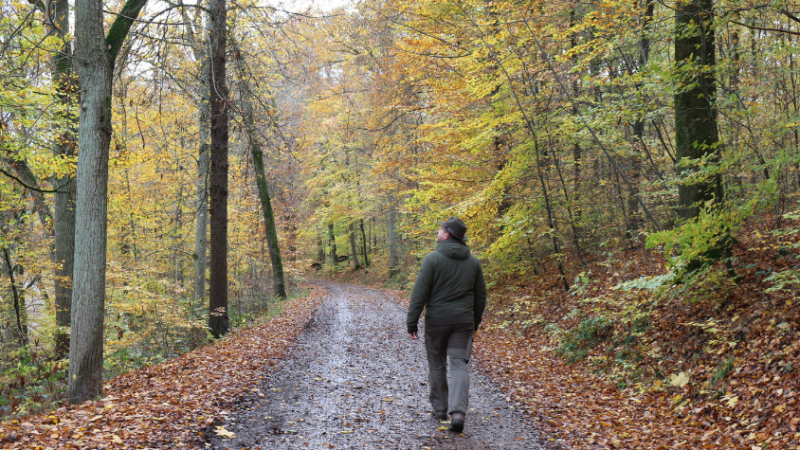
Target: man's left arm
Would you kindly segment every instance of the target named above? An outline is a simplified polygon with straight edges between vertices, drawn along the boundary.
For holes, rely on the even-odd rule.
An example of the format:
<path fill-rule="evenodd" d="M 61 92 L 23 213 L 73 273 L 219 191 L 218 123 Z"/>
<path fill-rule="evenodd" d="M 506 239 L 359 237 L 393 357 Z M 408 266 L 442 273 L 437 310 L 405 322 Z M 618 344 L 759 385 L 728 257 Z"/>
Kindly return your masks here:
<path fill-rule="evenodd" d="M 474 305 L 474 314 L 475 330 L 477 330 L 482 320 L 482 319 L 486 305 L 487 294 L 487 290 L 485 281 L 480 263 L 476 261 L 478 266 L 478 268 L 473 291 Z"/>
<path fill-rule="evenodd" d="M 431 288 L 433 281 L 433 269 L 431 266 L 431 259 L 430 255 L 423 260 L 412 291 L 411 299 L 407 317 L 407 327 L 409 335 L 412 339 L 416 339 L 418 331 L 418 321 L 427 302 L 430 296 Z"/>

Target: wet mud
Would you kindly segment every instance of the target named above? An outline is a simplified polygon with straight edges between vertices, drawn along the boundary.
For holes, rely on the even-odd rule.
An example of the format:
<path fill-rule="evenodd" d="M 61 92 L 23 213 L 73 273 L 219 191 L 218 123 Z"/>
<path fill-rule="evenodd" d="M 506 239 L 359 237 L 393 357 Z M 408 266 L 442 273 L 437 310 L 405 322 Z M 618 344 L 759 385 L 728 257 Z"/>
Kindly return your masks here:
<path fill-rule="evenodd" d="M 527 450 L 553 448 L 506 402 L 501 390 L 488 378 L 473 368 L 471 377 L 470 408 L 462 435 L 447 431 L 448 423 L 434 419 L 430 414 L 427 386 L 427 367 L 423 339 L 414 342 L 408 338 L 405 328 L 405 310 L 396 303 L 381 296 L 380 292 L 342 284 L 324 284 L 330 295 L 296 344 L 291 357 L 265 375 L 257 391 L 242 403 L 225 424 L 216 424 L 207 433 L 211 438 L 207 448 L 220 449 L 409 449 L 488 450 L 492 449 Z"/>

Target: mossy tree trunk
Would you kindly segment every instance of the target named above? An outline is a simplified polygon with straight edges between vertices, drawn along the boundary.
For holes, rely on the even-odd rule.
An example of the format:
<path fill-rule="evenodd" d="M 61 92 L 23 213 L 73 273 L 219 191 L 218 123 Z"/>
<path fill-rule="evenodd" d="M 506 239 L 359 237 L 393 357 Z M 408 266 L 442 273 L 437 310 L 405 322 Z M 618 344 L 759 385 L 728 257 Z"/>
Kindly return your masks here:
<path fill-rule="evenodd" d="M 265 237 L 267 241 L 271 261 L 273 280 L 273 289 L 274 295 L 286 299 L 286 285 L 274 212 L 272 206 L 266 178 L 262 150 L 253 112 L 252 104 L 250 100 L 251 95 L 245 76 L 244 62 L 241 56 L 237 56 L 236 61 L 239 74 L 240 99 L 242 103 L 244 115 L 243 119 L 246 127 L 256 178 L 257 188 L 265 224 Z M 240 51 L 234 45 L 235 54 L 241 55 Z"/>

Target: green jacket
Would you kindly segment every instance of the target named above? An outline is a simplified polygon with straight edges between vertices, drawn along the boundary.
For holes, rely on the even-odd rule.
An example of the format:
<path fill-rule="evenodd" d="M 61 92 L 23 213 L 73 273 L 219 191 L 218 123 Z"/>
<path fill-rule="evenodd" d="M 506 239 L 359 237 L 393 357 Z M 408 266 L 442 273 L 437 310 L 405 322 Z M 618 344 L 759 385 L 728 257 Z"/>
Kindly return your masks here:
<path fill-rule="evenodd" d="M 430 325 L 444 325 L 466 323 L 473 323 L 476 330 L 482 319 L 486 303 L 486 286 L 480 263 L 470 252 L 466 244 L 455 239 L 449 239 L 439 243 L 436 250 L 427 255 L 423 261 L 412 292 L 410 305 L 407 317 L 407 327 L 410 334 L 418 331 L 418 321 L 424 307 L 426 310 L 426 323 Z"/>

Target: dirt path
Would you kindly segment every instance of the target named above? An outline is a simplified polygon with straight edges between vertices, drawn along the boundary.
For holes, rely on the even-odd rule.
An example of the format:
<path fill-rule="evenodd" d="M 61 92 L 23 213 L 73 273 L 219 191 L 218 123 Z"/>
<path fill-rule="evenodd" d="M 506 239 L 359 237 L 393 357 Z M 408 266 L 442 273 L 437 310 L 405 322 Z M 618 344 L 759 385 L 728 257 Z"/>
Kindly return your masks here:
<path fill-rule="evenodd" d="M 501 392 L 487 377 L 473 370 L 469 412 L 463 436 L 444 430 L 446 426 L 429 416 L 430 405 L 427 400 L 427 367 L 423 342 L 408 339 L 405 329 L 405 311 L 393 301 L 381 297 L 379 292 L 347 285 L 326 284 L 330 295 L 296 345 L 293 355 L 264 379 L 259 392 L 254 394 L 223 427 L 236 435 L 232 438 L 213 437 L 211 447 L 217 449 L 350 449 L 456 449 L 461 450 L 518 449 L 532 450 L 549 448 L 521 415 L 510 409 Z"/>

